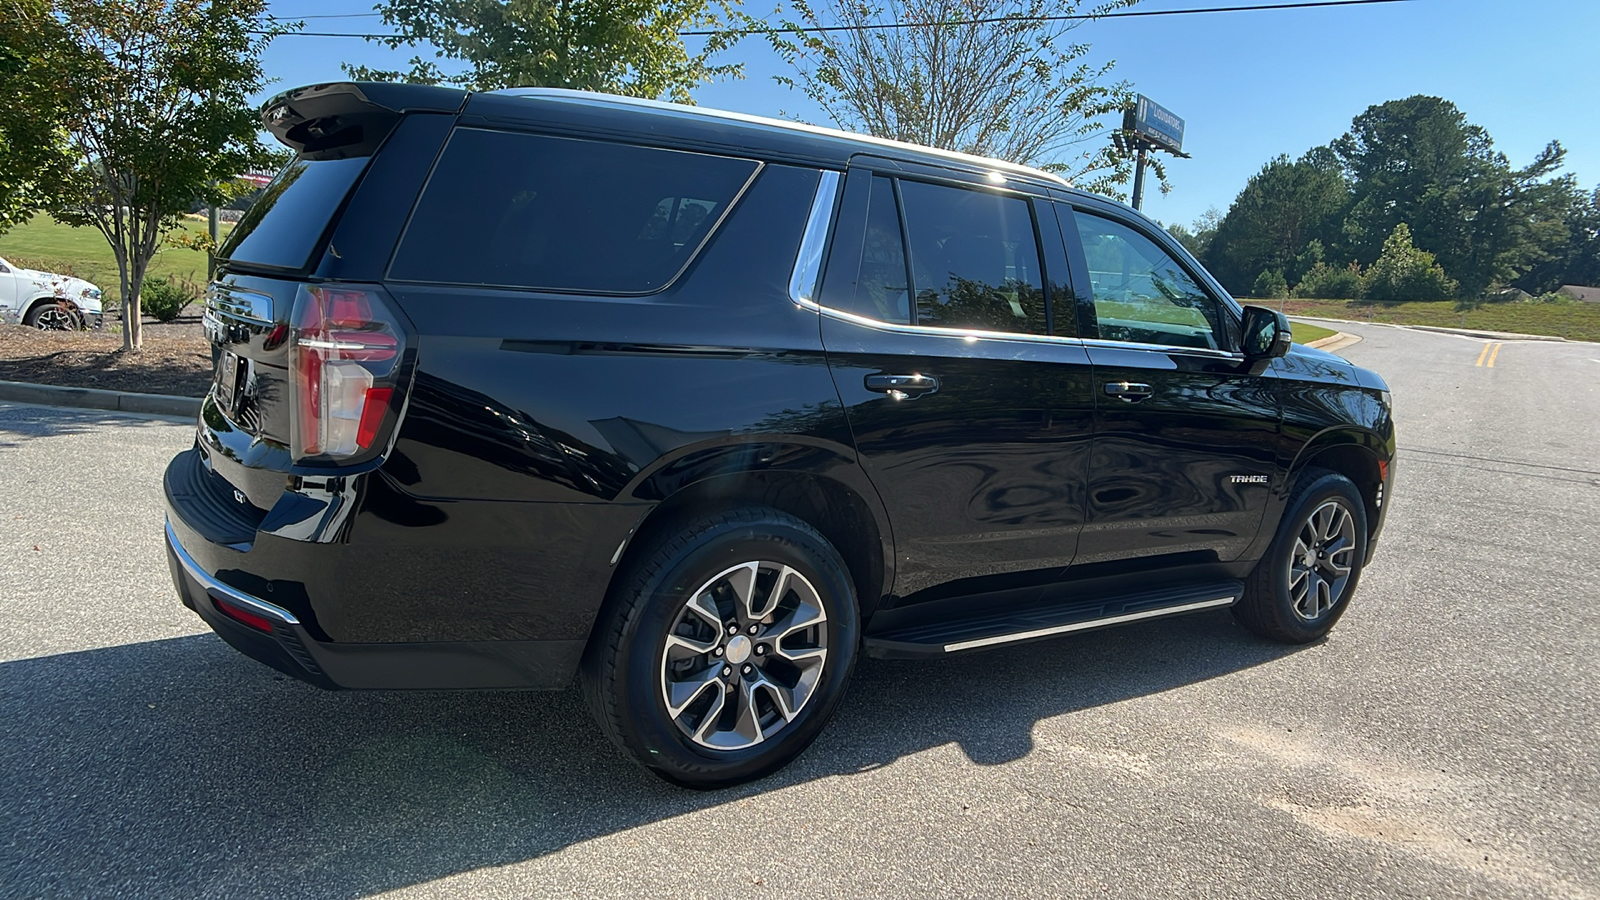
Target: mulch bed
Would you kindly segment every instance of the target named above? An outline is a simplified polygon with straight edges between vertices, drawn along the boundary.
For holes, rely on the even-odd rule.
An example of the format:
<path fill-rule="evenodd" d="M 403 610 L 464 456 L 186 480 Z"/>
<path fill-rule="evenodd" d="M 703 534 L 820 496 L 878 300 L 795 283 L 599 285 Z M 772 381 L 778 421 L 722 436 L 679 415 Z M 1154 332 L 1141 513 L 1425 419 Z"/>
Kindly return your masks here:
<path fill-rule="evenodd" d="M 209 346 L 196 318 L 184 318 L 169 324 L 145 323 L 142 352 L 123 353 L 121 333 L 42 331 L 18 325 L 0 325 L 0 380 L 198 397 L 205 395 L 213 373 Z"/>

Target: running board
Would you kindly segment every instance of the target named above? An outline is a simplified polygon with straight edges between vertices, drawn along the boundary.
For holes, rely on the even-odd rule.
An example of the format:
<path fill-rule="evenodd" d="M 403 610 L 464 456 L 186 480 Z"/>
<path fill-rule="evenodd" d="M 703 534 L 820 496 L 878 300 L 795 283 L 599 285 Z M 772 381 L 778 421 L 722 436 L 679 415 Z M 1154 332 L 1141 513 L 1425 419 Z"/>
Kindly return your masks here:
<path fill-rule="evenodd" d="M 1068 600 L 1002 610 L 986 609 L 977 614 L 903 626 L 867 636 L 864 644 L 870 656 L 885 658 L 918 658 L 1016 643 L 1126 623 L 1233 605 L 1242 594 L 1242 582 L 1220 582 L 1178 589 L 1119 596 L 1112 598 Z"/>

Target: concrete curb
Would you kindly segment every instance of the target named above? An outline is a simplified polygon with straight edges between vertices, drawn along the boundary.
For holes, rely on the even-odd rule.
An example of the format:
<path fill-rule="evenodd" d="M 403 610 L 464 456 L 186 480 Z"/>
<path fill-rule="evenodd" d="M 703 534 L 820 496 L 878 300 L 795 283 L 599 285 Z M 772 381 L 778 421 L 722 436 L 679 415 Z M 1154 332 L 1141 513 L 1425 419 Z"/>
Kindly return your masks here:
<path fill-rule="evenodd" d="M 1361 336 L 1343 332 L 1338 332 L 1333 335 L 1308 343 L 1304 346 L 1329 352 L 1334 352 L 1345 347 L 1353 345 L 1362 341 Z"/>
<path fill-rule="evenodd" d="M 69 387 L 18 382 L 0 381 L 0 400 L 47 406 L 104 410 L 197 418 L 201 407 L 201 398 Z"/>
<path fill-rule="evenodd" d="M 1574 342 L 1567 338 L 1557 336 L 1537 335 L 1435 326 L 1413 325 L 1371 321 L 1328 318 L 1294 315 L 1291 319 L 1312 322 L 1332 322 L 1330 323 L 1386 327 L 1456 335 L 1489 340 L 1519 340 L 1549 342 Z"/>

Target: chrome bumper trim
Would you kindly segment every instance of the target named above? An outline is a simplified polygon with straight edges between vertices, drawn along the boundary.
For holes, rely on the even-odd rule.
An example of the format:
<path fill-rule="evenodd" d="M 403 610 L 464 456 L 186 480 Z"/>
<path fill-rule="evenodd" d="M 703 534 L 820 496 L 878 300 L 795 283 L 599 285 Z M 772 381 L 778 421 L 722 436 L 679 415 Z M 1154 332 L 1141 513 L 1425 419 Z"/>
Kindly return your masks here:
<path fill-rule="evenodd" d="M 221 582 L 201 569 L 180 543 L 169 521 L 164 521 L 166 538 L 180 564 L 208 593 L 218 594 L 236 604 L 289 625 L 300 625 L 299 621 L 287 610 L 240 591 Z"/>

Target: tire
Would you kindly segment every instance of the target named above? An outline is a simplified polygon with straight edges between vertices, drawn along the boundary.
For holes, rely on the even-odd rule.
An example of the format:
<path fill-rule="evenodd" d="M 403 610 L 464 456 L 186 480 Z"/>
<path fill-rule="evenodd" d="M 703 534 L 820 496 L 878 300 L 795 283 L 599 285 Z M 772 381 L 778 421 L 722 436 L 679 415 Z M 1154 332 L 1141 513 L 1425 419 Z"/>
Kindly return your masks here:
<path fill-rule="evenodd" d="M 1358 584 L 1367 545 L 1366 505 L 1354 484 L 1345 476 L 1322 469 L 1309 469 L 1300 476 L 1270 549 L 1247 581 L 1243 598 L 1232 609 L 1237 620 L 1254 634 L 1286 643 L 1303 644 L 1323 638 L 1343 614 Z M 1320 558 L 1306 555 L 1321 551 Z"/>
<path fill-rule="evenodd" d="M 847 568 L 833 546 L 805 522 L 775 510 L 752 508 L 705 516 L 644 549 L 610 594 L 579 670 L 585 697 L 602 730 L 627 756 L 671 783 L 698 789 L 725 787 L 763 777 L 787 765 L 816 739 L 842 697 L 857 657 L 860 638 L 858 607 Z"/>
<path fill-rule="evenodd" d="M 71 305 L 65 302 L 43 302 L 35 305 L 29 310 L 24 319 L 24 325 L 42 330 L 78 330 L 82 325 L 81 319 Z"/>

